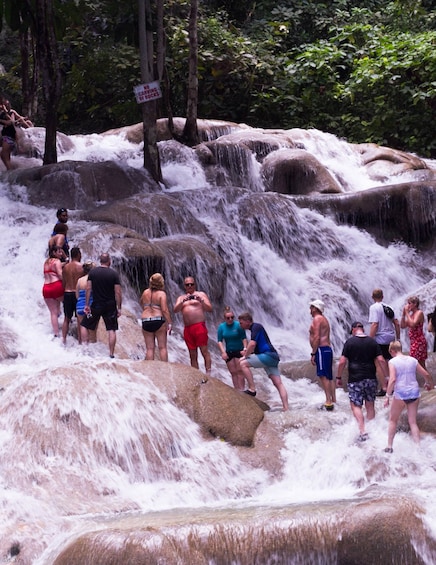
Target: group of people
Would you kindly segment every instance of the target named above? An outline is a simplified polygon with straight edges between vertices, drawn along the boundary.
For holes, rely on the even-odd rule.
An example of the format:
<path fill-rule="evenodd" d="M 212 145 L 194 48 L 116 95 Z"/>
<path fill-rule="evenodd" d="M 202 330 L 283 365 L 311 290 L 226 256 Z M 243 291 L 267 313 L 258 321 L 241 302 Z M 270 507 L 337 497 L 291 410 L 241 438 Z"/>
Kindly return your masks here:
<path fill-rule="evenodd" d="M 1 150 L 0 157 L 7 170 L 12 169 L 11 156 L 12 153 L 16 147 L 18 139 L 17 128 L 26 128 L 33 127 L 33 124 L 29 118 L 22 116 L 12 108 L 8 99 L 4 96 L 0 96 L 0 125 L 2 125 L 1 140 Z"/>
<path fill-rule="evenodd" d="M 99 322 L 102 317 L 108 334 L 109 355 L 113 359 L 116 342 L 116 332 L 118 328 L 118 318 L 121 314 L 122 294 L 119 275 L 111 266 L 111 256 L 107 253 L 101 253 L 100 258 L 100 265 L 96 266 L 91 260 L 81 264 L 81 250 L 77 247 L 73 247 L 70 252 L 68 241 L 66 236 L 67 232 L 68 211 L 64 208 L 60 208 L 57 212 L 58 220 L 49 241 L 48 256 L 44 263 L 43 273 L 44 281 L 42 292 L 45 302 L 49 310 L 54 337 L 59 337 L 60 332 L 59 323 L 60 309 L 63 302 L 64 312 L 64 318 L 62 326 L 62 340 L 65 345 L 72 318 L 76 315 L 78 323 L 78 341 L 85 344 L 96 341 L 95 334 Z"/>
<path fill-rule="evenodd" d="M 434 388 L 433 380 L 426 368 L 427 350 L 427 343 L 423 329 L 425 321 L 424 313 L 419 309 L 419 299 L 415 296 L 409 297 L 403 309 L 400 322 L 396 317 L 391 307 L 383 302 L 383 290 L 375 289 L 372 294 L 373 302 L 369 309 L 369 333 L 365 334 L 363 322 L 355 321 L 351 326 L 351 336 L 344 344 L 337 368 L 336 384 L 333 375 L 333 354 L 330 343 L 330 325 L 324 314 L 325 304 L 320 300 L 315 300 L 310 303 L 310 311 L 313 318 L 309 333 L 309 337 L 312 348 L 311 359 L 316 368 L 326 399 L 322 409 L 333 410 L 336 399 L 335 392 L 336 386 L 342 386 L 342 377 L 344 370 L 348 365 L 348 394 L 352 413 L 357 422 L 359 430 L 359 441 L 366 441 L 369 437 L 365 427 L 364 405 L 366 412 L 366 420 L 375 418 L 375 400 L 377 396 L 386 396 L 384 404 L 390 407 L 387 453 L 393 453 L 392 444 L 401 412 L 406 408 L 412 436 L 415 441 L 419 442 L 419 431 L 416 420 L 420 395 L 417 374 L 425 380 L 425 389 L 430 390 Z M 407 327 L 410 341 L 410 355 L 403 355 L 399 331 Z M 428 331 L 434 332 L 436 309 L 428 318 Z"/>
<path fill-rule="evenodd" d="M 330 341 L 330 324 L 324 313 L 325 305 L 320 299 L 314 300 L 309 304 L 312 320 L 309 331 L 309 341 L 312 349 L 311 359 L 325 394 L 325 401 L 321 408 L 331 412 L 336 402 L 336 387 L 342 385 L 342 375 L 348 364 L 348 392 L 351 409 L 359 427 L 359 442 L 369 438 L 365 428 L 364 405 L 367 421 L 375 418 L 375 396 L 386 396 L 385 406 L 391 403 L 387 452 L 392 452 L 392 445 L 398 419 L 402 410 L 406 406 L 413 439 L 419 440 L 419 431 L 415 422 L 420 395 L 416 374 L 424 377 L 426 389 L 433 388 L 433 381 L 425 366 L 427 355 L 427 343 L 423 329 L 425 318 L 416 296 L 411 296 L 404 307 L 400 321 L 395 316 L 391 307 L 383 302 L 383 290 L 375 289 L 372 294 L 373 302 L 369 309 L 369 333 L 365 335 L 363 322 L 357 321 L 351 325 L 351 336 L 345 343 L 338 363 L 336 380 L 333 376 L 333 353 Z M 64 302 L 64 319 L 62 327 L 62 339 L 65 344 L 70 323 L 75 313 L 78 319 L 78 339 L 81 344 L 95 341 L 95 333 L 99 320 L 103 318 L 108 335 L 110 357 L 114 356 L 118 318 L 121 314 L 122 296 L 119 274 L 111 267 L 111 259 L 108 253 L 102 253 L 98 268 L 90 260 L 82 265 L 80 248 L 73 247 L 70 252 L 67 237 L 68 212 L 64 207 L 57 211 L 58 221 L 49 242 L 49 255 L 44 264 L 44 278 L 43 295 L 49 310 L 54 336 L 59 336 L 60 303 Z M 217 336 L 218 347 L 230 373 L 234 388 L 253 397 L 257 395 L 252 368 L 263 368 L 278 392 L 284 409 L 288 411 L 288 395 L 280 377 L 279 365 L 280 357 L 262 324 L 254 322 L 250 312 L 243 312 L 237 319 L 230 307 L 225 307 L 224 320 L 218 327 Z M 183 336 L 188 349 L 191 367 L 199 369 L 198 350 L 203 357 L 206 377 L 211 373 L 211 356 L 208 346 L 208 330 L 206 324 L 206 313 L 212 312 L 212 305 L 206 293 L 197 289 L 194 277 L 190 276 L 184 278 L 184 291 L 175 302 L 173 312 L 181 314 L 184 326 Z M 161 361 L 168 361 L 167 336 L 173 329 L 163 275 L 156 273 L 150 277 L 148 287 L 142 294 L 139 301 L 142 311 L 141 322 L 146 351 L 146 361 L 155 359 L 156 343 Z M 401 328 L 409 328 L 410 356 L 403 355 L 400 339 Z M 434 333 L 436 325 L 436 309 L 428 318 L 428 330 Z"/>
<path fill-rule="evenodd" d="M 279 392 L 284 410 L 288 409 L 287 391 L 282 383 L 278 366 L 280 358 L 263 326 L 254 322 L 251 314 L 247 312 L 240 314 L 236 322 L 234 312 L 227 306 L 224 313 L 224 321 L 218 328 L 218 347 L 231 375 L 234 388 L 252 396 L 257 394 L 251 368 L 263 368 Z M 198 350 L 204 359 L 206 377 L 211 371 L 211 356 L 208 346 L 208 330 L 206 324 L 206 313 L 212 312 L 212 305 L 206 293 L 198 290 L 194 277 L 190 276 L 184 278 L 184 293 L 177 298 L 174 307 L 174 314 L 180 313 L 184 324 L 183 336 L 188 349 L 191 367 L 199 369 Z M 167 361 L 167 334 L 171 333 L 172 323 L 165 291 L 163 277 L 159 272 L 150 277 L 149 286 L 143 293 L 140 299 L 142 310 L 142 327 L 146 348 L 146 359 L 153 359 L 157 340 L 161 360 Z M 250 340 L 247 339 L 246 330 L 250 330 Z M 247 381 L 248 388 L 244 388 Z"/>

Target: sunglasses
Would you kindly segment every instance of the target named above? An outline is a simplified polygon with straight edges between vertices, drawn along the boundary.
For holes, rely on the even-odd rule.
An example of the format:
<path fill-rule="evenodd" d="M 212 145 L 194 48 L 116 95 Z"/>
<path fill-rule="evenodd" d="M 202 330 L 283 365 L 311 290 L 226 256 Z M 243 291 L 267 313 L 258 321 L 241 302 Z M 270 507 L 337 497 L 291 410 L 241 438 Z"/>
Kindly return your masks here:
<path fill-rule="evenodd" d="M 185 286 L 195 286 L 195 283 L 185 283 Z"/>
<path fill-rule="evenodd" d="M 225 319 L 230 320 L 234 319 L 234 316 L 226 316 Z"/>

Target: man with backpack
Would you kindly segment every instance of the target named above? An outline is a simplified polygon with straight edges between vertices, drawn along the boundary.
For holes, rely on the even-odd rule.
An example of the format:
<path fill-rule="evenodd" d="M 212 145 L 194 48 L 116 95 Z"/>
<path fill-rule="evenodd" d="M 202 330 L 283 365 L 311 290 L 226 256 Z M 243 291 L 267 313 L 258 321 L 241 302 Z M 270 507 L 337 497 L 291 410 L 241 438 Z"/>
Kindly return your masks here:
<path fill-rule="evenodd" d="M 389 375 L 388 360 L 392 358 L 389 352 L 389 345 L 392 341 L 400 339 L 400 325 L 398 320 L 395 316 L 393 309 L 389 306 L 383 303 L 383 293 L 382 289 L 374 289 L 372 295 L 374 302 L 369 309 L 369 320 L 370 325 L 369 334 L 380 346 L 384 360 L 383 366 L 384 375 Z M 376 396 L 385 396 L 386 392 L 387 382 L 383 375 L 379 377 L 380 389 Z"/>

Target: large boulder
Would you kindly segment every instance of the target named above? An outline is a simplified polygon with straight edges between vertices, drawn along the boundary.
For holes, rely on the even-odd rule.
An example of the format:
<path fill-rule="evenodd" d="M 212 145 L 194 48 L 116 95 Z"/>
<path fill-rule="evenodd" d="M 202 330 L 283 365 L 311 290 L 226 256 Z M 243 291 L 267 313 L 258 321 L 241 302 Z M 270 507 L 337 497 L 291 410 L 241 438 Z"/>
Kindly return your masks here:
<path fill-rule="evenodd" d="M 266 190 L 279 192 L 285 194 L 308 194 L 313 192 L 324 193 L 338 193 L 342 192 L 341 188 L 326 168 L 310 153 L 304 150 L 298 149 L 286 150 L 275 151 L 271 153 L 264 159 L 261 170 L 261 173 L 264 180 Z"/>
<path fill-rule="evenodd" d="M 313 208 L 325 214 L 333 214 L 337 222 L 363 228 L 382 241 L 393 241 L 399 239 L 416 246 L 424 247 L 432 245 L 436 231 L 436 180 L 425 182 L 411 182 L 379 187 L 356 193 L 336 195 L 312 195 L 308 197 L 297 197 L 293 200 L 298 206 Z"/>
<path fill-rule="evenodd" d="M 55 208 L 62 206 L 72 209 L 84 209 L 90 207 L 99 202 L 117 201 L 141 192 L 156 192 L 161 190 L 159 186 L 145 169 L 137 169 L 111 161 L 97 163 L 69 161 L 64 161 L 56 164 L 26 169 L 18 169 L 7 173 L 8 181 L 12 184 L 24 185 L 27 189 L 29 203 L 36 205 L 44 205 L 48 207 Z"/>

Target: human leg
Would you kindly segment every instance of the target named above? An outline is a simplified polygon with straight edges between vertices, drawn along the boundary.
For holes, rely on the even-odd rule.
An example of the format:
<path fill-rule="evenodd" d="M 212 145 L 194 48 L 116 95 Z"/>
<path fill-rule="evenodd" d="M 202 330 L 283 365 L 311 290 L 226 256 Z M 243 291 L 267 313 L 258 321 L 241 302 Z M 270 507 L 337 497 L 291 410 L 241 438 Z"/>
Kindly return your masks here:
<path fill-rule="evenodd" d="M 235 358 L 231 358 L 227 363 L 227 367 L 231 375 L 234 388 L 237 390 L 244 391 L 244 376 L 241 370 L 240 366 L 239 359 Z"/>
<path fill-rule="evenodd" d="M 11 147 L 7 141 L 4 138 L 2 142 L 1 153 L 1 158 L 6 168 L 6 170 L 10 170 L 12 168 L 11 159 Z"/>
<path fill-rule="evenodd" d="M 407 411 L 408 415 L 408 420 L 411 432 L 412 437 L 415 443 L 420 443 L 420 431 L 416 421 L 419 402 L 419 398 L 414 401 L 406 404 Z"/>
<path fill-rule="evenodd" d="M 271 374 L 269 377 L 278 391 L 281 399 L 284 411 L 286 411 L 289 409 L 288 402 L 288 397 L 287 392 L 285 386 L 284 386 L 280 376 L 275 375 Z"/>
<path fill-rule="evenodd" d="M 44 298 L 45 301 L 50 313 L 50 318 L 53 332 L 56 337 L 59 335 L 59 323 L 58 318 L 60 311 L 60 303 L 57 299 L 51 298 Z"/>
<path fill-rule="evenodd" d="M 156 338 L 159 351 L 159 356 L 161 361 L 166 362 L 168 361 L 167 340 L 167 325 L 163 324 L 155 333 Z"/>
<path fill-rule="evenodd" d="M 374 419 L 375 417 L 375 402 L 373 401 L 365 400 L 366 416 L 368 421 Z"/>
<path fill-rule="evenodd" d="M 390 409 L 388 428 L 388 448 L 392 448 L 393 442 L 397 427 L 397 423 L 401 413 L 404 407 L 404 401 L 394 398 L 393 397 Z"/>
<path fill-rule="evenodd" d="M 250 364 L 248 360 L 249 359 L 244 358 L 240 360 L 240 368 L 242 372 L 244 379 L 247 380 L 248 386 L 248 390 L 252 392 L 256 392 L 256 388 L 254 383 L 254 379 L 250 368 Z"/>
<path fill-rule="evenodd" d="M 358 424 L 359 431 L 361 435 L 365 434 L 365 424 L 363 412 L 362 407 L 357 405 L 352 402 L 350 402 L 350 408 L 351 406 L 352 413 L 356 420 Z"/>
<path fill-rule="evenodd" d="M 109 351 L 110 357 L 113 357 L 114 355 L 114 351 L 116 343 L 116 331 L 114 330 L 108 330 L 108 335 Z"/>
<path fill-rule="evenodd" d="M 154 358 L 155 346 L 155 336 L 154 332 L 144 331 L 143 329 L 143 335 L 145 343 L 146 351 L 145 361 L 146 360 L 153 360 Z"/>
<path fill-rule="evenodd" d="M 210 373 L 211 369 L 211 356 L 207 345 L 205 345 L 199 347 L 201 353 L 204 359 L 204 361 L 206 373 Z"/>
<path fill-rule="evenodd" d="M 198 353 L 197 348 L 195 349 L 189 349 L 190 363 L 193 368 L 199 369 L 198 360 Z"/>

